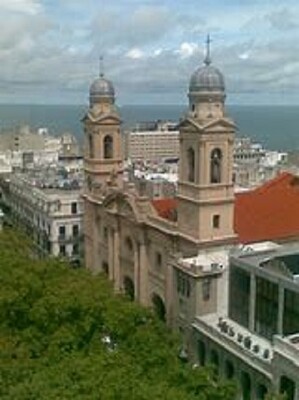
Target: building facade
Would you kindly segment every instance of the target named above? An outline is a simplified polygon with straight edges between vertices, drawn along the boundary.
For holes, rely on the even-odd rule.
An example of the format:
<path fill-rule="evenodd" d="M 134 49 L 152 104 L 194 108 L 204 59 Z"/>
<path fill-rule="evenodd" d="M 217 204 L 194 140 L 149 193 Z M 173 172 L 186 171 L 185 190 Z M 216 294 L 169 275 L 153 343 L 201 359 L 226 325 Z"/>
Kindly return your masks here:
<path fill-rule="evenodd" d="M 174 124 L 159 121 L 149 130 L 136 130 L 125 132 L 124 137 L 124 155 L 125 159 L 129 159 L 134 162 L 139 160 L 160 161 L 170 158 L 177 158 L 179 155 L 179 132 Z"/>
<path fill-rule="evenodd" d="M 50 256 L 65 258 L 71 261 L 74 266 L 79 266 L 82 260 L 82 253 L 83 249 L 82 236 L 83 205 L 80 190 L 74 190 L 57 188 L 44 188 L 36 187 L 26 175 L 20 174 L 16 174 L 8 179 L 2 180 L 1 185 L 2 197 L 1 201 L 6 208 L 9 223 L 14 226 L 21 228 L 33 241 L 36 247 L 37 252 L 41 257 Z"/>
<path fill-rule="evenodd" d="M 197 316 L 192 324 L 194 332 L 194 345 L 193 354 L 199 365 L 213 364 L 219 374 L 225 378 L 234 379 L 238 383 L 241 399 L 264 399 L 266 394 L 272 391 L 284 392 L 288 400 L 299 399 L 298 369 L 299 313 L 298 258 L 298 246 L 294 248 L 269 243 L 247 246 L 235 251 L 230 257 L 229 276 L 229 291 L 227 308 L 201 316 Z"/>

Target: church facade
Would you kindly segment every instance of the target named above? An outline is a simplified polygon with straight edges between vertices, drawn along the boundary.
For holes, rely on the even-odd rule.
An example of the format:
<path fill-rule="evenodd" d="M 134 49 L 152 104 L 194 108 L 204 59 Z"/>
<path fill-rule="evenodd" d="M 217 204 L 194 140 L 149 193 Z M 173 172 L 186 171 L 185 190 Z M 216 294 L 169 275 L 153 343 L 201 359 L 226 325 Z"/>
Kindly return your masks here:
<path fill-rule="evenodd" d="M 189 90 L 189 110 L 180 123 L 180 158 L 178 195 L 173 206 L 172 201 L 166 199 L 151 201 L 141 193 L 136 191 L 133 185 L 124 181 L 121 148 L 121 121 L 115 105 L 115 91 L 112 83 L 101 74 L 90 87 L 90 106 L 83 120 L 85 136 L 85 172 L 86 180 L 84 197 L 85 201 L 85 260 L 87 268 L 97 271 L 105 271 L 114 283 L 115 289 L 124 291 L 143 305 L 153 307 L 161 318 L 166 320 L 172 325 L 177 313 L 173 299 L 177 283 L 176 271 L 173 265 L 173 258 L 196 256 L 199 251 L 230 246 L 235 240 L 233 225 L 234 199 L 232 175 L 233 159 L 233 145 L 235 126 L 232 120 L 225 115 L 225 95 L 224 78 L 220 71 L 212 65 L 208 49 L 204 63 L 191 76 Z M 216 306 L 217 286 L 217 278 L 215 282 L 214 294 L 202 307 L 202 313 Z M 167 215 L 162 213 L 166 205 Z"/>

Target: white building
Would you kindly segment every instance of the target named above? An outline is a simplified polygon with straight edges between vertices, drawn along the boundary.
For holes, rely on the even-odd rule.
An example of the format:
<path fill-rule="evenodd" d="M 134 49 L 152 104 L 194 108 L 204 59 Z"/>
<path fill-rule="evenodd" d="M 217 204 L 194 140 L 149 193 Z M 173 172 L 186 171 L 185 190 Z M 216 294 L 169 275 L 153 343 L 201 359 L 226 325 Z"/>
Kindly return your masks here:
<path fill-rule="evenodd" d="M 49 255 L 57 257 L 64 257 L 68 258 L 76 264 L 79 264 L 81 252 L 83 205 L 80 192 L 79 190 L 75 190 L 56 188 L 42 188 L 34 186 L 34 181 L 21 174 L 11 177 L 10 181 L 2 181 L 1 185 L 4 203 L 10 207 L 10 223 L 21 228 L 32 238 L 36 246 L 39 255 L 44 256 Z"/>

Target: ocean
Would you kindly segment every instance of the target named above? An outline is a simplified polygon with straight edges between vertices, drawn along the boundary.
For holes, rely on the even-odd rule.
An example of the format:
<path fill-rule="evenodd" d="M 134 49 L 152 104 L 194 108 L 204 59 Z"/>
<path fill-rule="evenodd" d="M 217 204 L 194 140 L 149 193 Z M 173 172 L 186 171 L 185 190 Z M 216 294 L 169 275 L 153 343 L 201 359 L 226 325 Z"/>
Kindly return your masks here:
<path fill-rule="evenodd" d="M 248 136 L 261 143 L 268 149 L 287 151 L 299 149 L 299 106 L 240 106 L 232 105 L 227 107 L 228 113 L 234 120 L 238 127 L 237 136 Z M 81 121 L 86 110 L 86 106 L 74 105 L 0 105 L 0 129 L 7 128 L 11 128 L 22 124 L 26 124 L 36 128 L 43 127 L 47 127 L 51 133 L 58 135 L 66 131 L 74 134 L 82 144 L 83 134 Z M 156 119 L 178 121 L 186 109 L 186 107 L 179 105 L 125 105 L 120 107 L 120 112 L 123 122 L 124 129 L 128 129 L 137 122 L 158 120 Z"/>

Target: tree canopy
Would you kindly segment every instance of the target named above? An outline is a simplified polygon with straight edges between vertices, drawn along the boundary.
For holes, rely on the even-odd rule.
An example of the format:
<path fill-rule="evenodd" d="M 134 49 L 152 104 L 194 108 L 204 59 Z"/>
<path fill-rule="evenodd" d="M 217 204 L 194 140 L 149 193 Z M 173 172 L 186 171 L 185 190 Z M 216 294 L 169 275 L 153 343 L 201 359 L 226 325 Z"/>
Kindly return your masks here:
<path fill-rule="evenodd" d="M 193 369 L 178 359 L 179 342 L 174 334 L 149 311 L 130 301 L 125 296 L 114 294 L 111 285 L 104 276 L 94 276 L 86 270 L 73 270 L 69 265 L 58 260 L 36 260 L 26 239 L 11 231 L 5 231 L 0 234 L 0 399 L 5 400 L 55 400 L 59 399 L 124 400 L 151 400 L 155 399 L 188 400 L 198 399 L 229 400 L 234 397 L 234 386 L 226 382 L 220 382 L 211 370 L 202 368 Z"/>

